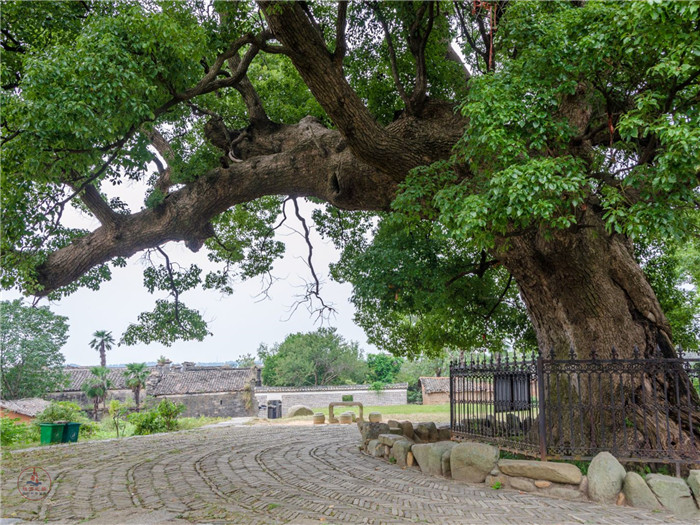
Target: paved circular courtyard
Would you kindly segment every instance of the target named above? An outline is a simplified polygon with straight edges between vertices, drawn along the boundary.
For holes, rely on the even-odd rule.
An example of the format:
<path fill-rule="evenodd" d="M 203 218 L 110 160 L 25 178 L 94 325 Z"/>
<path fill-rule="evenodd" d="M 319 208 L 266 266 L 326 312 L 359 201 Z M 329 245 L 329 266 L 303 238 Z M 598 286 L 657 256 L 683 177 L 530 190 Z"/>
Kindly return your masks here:
<path fill-rule="evenodd" d="M 424 476 L 418 469 L 404 469 L 359 453 L 357 426 L 302 426 L 262 425 L 209 428 L 175 433 L 42 448 L 3 455 L 2 490 L 2 517 L 32 521 L 90 522 L 96 524 L 186 523 L 281 524 L 393 524 L 416 523 L 455 524 L 643 524 L 675 521 L 665 513 L 656 513 L 626 508 L 565 501 Z M 53 479 L 50 495 L 42 501 L 27 501 L 17 491 L 17 477 L 22 469 L 32 466 L 44 468 Z"/>

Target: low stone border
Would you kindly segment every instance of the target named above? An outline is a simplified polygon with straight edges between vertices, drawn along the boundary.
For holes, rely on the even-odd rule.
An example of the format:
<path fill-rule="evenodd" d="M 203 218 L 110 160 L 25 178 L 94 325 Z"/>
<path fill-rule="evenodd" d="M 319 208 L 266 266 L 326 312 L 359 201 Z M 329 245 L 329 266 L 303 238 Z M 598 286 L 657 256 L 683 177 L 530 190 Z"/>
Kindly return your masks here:
<path fill-rule="evenodd" d="M 645 478 L 634 472 L 626 472 L 623 466 L 609 452 L 601 452 L 592 461 L 585 477 L 576 465 L 548 461 L 500 459 L 499 448 L 484 443 L 451 441 L 449 424 L 399 422 L 391 420 L 386 423 L 358 421 L 362 442 L 361 449 L 368 455 L 386 460 L 402 468 L 416 467 L 428 475 L 441 476 L 468 483 L 483 483 L 494 488 L 503 487 L 576 501 L 590 501 L 656 510 L 667 509 L 680 518 L 700 518 L 700 470 L 691 470 L 687 480 L 660 474 L 649 474 Z"/>

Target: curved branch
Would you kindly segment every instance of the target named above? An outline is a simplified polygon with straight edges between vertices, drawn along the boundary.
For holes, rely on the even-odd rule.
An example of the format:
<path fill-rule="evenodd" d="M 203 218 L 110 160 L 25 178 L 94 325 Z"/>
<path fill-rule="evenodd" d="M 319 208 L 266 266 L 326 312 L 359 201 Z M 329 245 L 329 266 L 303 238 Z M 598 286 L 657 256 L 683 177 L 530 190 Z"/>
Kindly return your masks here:
<path fill-rule="evenodd" d="M 122 217 L 116 227 L 103 226 L 50 255 L 37 270 L 38 289 L 29 292 L 43 296 L 74 281 L 93 267 L 117 257 L 128 257 L 140 251 L 172 241 L 184 241 L 191 250 L 197 251 L 213 233 L 209 220 L 234 205 L 268 195 L 313 196 L 345 209 L 388 209 L 397 186 L 391 178 L 356 159 L 343 144 L 343 139 L 338 132 L 324 127 L 313 118 L 308 118 L 294 126 L 280 126 L 271 136 L 263 137 L 284 145 L 284 152 L 252 156 L 225 169 L 219 168 L 202 175 L 195 181 L 167 195 L 161 205 Z M 256 147 L 265 148 L 254 142 L 249 152 L 254 153 Z M 317 141 L 323 145 L 323 150 L 318 150 Z"/>

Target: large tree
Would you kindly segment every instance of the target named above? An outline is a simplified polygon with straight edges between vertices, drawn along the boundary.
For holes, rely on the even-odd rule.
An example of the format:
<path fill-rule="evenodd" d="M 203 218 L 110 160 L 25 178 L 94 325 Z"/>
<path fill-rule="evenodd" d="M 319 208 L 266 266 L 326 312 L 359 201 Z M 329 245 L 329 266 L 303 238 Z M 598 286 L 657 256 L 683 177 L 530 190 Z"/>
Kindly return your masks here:
<path fill-rule="evenodd" d="M 367 366 L 363 359 L 362 352 L 356 342 L 348 342 L 336 332 L 336 328 L 320 328 L 314 332 L 289 334 L 283 342 L 269 347 L 263 344 L 258 348 L 258 355 L 263 362 L 262 381 L 265 386 L 314 386 L 363 383 L 367 372 Z"/>
<path fill-rule="evenodd" d="M 700 144 L 698 101 L 700 86 L 700 6 L 692 2 L 442 2 L 352 3 L 266 2 L 89 2 L 3 4 L 2 127 L 4 185 L 2 195 L 2 283 L 39 296 L 66 294 L 80 285 L 97 287 L 124 258 L 147 249 L 152 263 L 145 276 L 146 287 L 169 294 L 128 333 L 128 341 L 179 336 L 201 339 L 206 333 L 199 316 L 181 303 L 181 293 L 198 284 L 231 292 L 231 278 L 266 273 L 282 248 L 270 238 L 280 214 L 284 217 L 301 196 L 322 199 L 341 222 L 347 210 L 398 211 L 412 221 L 430 220 L 477 255 L 485 254 L 489 268 L 505 269 L 517 285 L 540 346 L 564 356 L 572 346 L 579 357 L 610 355 L 613 346 L 625 357 L 637 346 L 646 357 L 658 346 L 665 356 L 675 355 L 671 326 L 635 255 L 632 241 L 697 235 Z M 178 240 L 195 251 L 206 245 L 222 269 L 202 277 L 198 268 L 177 268 L 161 246 Z M 128 210 L 111 188 L 130 179 L 149 181 L 143 210 Z M 69 202 L 90 213 L 102 224 L 92 232 L 69 229 L 61 220 Z M 316 278 L 308 288 L 308 299 L 319 297 Z M 483 271 L 480 264 L 462 269 L 466 276 Z M 452 46 L 460 44 L 466 65 Z"/>
<path fill-rule="evenodd" d="M 66 378 L 63 371 L 64 357 L 60 349 L 66 342 L 68 329 L 67 318 L 55 314 L 47 307 L 33 307 L 24 305 L 22 300 L 0 301 L 0 356 L 1 398 L 6 399 L 13 399 L 35 397 L 42 397 L 48 393 L 60 389 Z"/>

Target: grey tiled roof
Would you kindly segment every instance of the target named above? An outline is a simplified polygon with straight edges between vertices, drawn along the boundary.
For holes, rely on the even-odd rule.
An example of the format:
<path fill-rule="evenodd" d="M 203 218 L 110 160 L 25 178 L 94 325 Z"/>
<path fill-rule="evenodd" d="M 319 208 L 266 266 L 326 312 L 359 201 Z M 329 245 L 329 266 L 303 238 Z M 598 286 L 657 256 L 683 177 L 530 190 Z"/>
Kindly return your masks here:
<path fill-rule="evenodd" d="M 344 391 L 369 390 L 372 385 L 362 384 L 356 384 L 354 385 L 339 385 L 319 386 L 297 387 L 281 387 L 271 386 L 255 387 L 255 393 L 284 392 L 329 391 Z M 406 383 L 396 383 L 394 384 L 387 384 L 383 386 L 382 390 L 406 390 L 409 385 Z"/>
<path fill-rule="evenodd" d="M 69 377 L 69 381 L 65 387 L 58 391 L 81 391 L 82 385 L 92 379 L 93 377 L 90 370 L 93 367 L 77 367 L 73 368 L 65 368 L 64 371 Z M 122 367 L 118 368 L 109 368 L 109 372 L 108 377 L 112 384 L 111 389 L 127 389 L 125 382 L 124 372 L 127 368 Z"/>
<path fill-rule="evenodd" d="M 207 393 L 233 392 L 243 390 L 255 377 L 255 369 L 249 368 L 203 367 L 196 367 L 183 370 L 175 370 L 167 371 L 159 377 L 157 372 L 152 374 L 147 389 L 147 394 L 155 396 Z"/>
<path fill-rule="evenodd" d="M 12 401 L 4 400 L 0 400 L 0 408 L 20 414 L 32 417 L 36 416 L 40 412 L 44 410 L 51 402 L 40 398 L 24 398 L 26 399 L 10 400 Z"/>
<path fill-rule="evenodd" d="M 420 377 L 419 379 L 424 390 L 426 394 L 437 393 L 449 393 L 450 389 L 450 377 Z"/>

